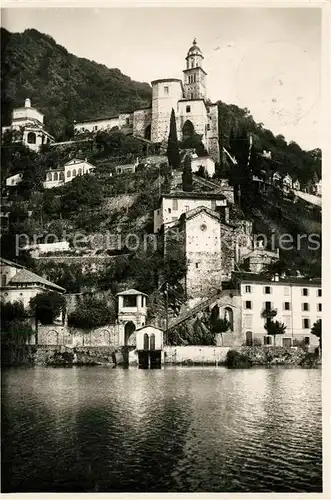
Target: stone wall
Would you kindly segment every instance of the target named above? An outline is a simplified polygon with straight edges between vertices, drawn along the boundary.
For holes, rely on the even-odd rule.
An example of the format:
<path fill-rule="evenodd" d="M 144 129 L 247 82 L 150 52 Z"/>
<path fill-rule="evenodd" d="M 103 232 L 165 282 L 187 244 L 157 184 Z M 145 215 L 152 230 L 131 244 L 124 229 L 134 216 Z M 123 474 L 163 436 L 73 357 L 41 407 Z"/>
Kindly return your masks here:
<path fill-rule="evenodd" d="M 150 109 L 143 109 L 135 111 L 134 110 L 133 117 L 133 134 L 141 137 L 145 137 L 146 128 L 151 125 L 152 119 L 152 108 L 148 108 Z"/>
<path fill-rule="evenodd" d="M 38 345 L 60 346 L 61 345 L 74 347 L 75 346 L 116 346 L 118 339 L 118 325 L 107 325 L 87 332 L 85 331 L 60 325 L 38 326 Z"/>
<path fill-rule="evenodd" d="M 164 364 L 202 364 L 215 365 L 225 363 L 227 353 L 230 349 L 229 347 L 205 346 L 164 346 Z"/>

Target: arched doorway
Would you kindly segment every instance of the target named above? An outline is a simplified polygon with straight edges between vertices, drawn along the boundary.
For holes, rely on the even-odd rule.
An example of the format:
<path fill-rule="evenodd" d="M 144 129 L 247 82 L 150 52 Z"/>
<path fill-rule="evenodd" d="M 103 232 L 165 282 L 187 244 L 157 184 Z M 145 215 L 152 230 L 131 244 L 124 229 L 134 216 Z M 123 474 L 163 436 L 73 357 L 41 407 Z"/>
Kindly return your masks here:
<path fill-rule="evenodd" d="M 145 129 L 144 134 L 144 138 L 148 140 L 151 140 L 151 125 L 148 125 Z"/>
<path fill-rule="evenodd" d="M 143 342 L 144 347 L 144 351 L 148 351 L 149 349 L 149 337 L 147 333 L 145 333 L 144 336 L 144 344 Z"/>
<path fill-rule="evenodd" d="M 136 328 L 134 323 L 132 321 L 128 321 L 125 325 L 124 330 L 124 344 L 127 345 L 128 345 L 129 339 L 134 332 Z"/>
<path fill-rule="evenodd" d="M 27 136 L 27 142 L 30 144 L 36 144 L 36 134 L 33 132 L 29 132 Z"/>
<path fill-rule="evenodd" d="M 189 120 L 186 120 L 182 128 L 183 140 L 190 138 L 194 135 L 194 127 L 193 123 Z"/>
<path fill-rule="evenodd" d="M 225 319 L 229 322 L 231 326 L 230 327 L 230 331 L 233 331 L 233 312 L 232 308 L 228 307 L 227 306 L 224 310 L 224 319 Z"/>
<path fill-rule="evenodd" d="M 252 346 L 253 344 L 253 340 L 252 333 L 251 331 L 247 331 L 246 334 L 246 346 Z"/>
<path fill-rule="evenodd" d="M 211 313 L 211 315 L 210 319 L 212 323 L 220 317 L 220 312 L 219 307 L 220 306 L 216 305 L 212 308 Z"/>

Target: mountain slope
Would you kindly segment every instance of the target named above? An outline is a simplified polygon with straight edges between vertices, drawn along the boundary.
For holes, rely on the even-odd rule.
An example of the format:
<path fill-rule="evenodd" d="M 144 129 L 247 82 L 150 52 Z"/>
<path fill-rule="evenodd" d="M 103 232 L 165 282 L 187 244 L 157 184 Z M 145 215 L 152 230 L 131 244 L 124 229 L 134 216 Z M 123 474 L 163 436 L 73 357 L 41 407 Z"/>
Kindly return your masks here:
<path fill-rule="evenodd" d="M 9 124 L 11 110 L 17 106 L 22 106 L 26 97 L 32 99 L 32 105 L 45 114 L 45 120 L 51 133 L 60 138 L 67 126 L 75 120 L 80 120 L 110 116 L 118 113 L 149 105 L 151 98 L 151 87 L 146 83 L 135 82 L 121 73 L 120 69 L 110 69 L 103 65 L 72 55 L 63 47 L 59 45 L 49 36 L 32 29 L 26 30 L 22 33 L 11 33 L 2 28 L 1 32 L 2 114 L 2 125 Z"/>

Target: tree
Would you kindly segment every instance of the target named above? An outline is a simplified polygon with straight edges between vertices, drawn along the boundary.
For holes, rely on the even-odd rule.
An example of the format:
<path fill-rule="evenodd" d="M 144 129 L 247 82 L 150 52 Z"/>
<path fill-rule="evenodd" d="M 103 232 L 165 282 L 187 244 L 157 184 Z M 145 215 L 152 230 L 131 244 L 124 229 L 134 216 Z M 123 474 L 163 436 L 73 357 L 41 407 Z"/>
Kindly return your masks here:
<path fill-rule="evenodd" d="M 284 324 L 276 320 L 277 321 L 269 320 L 264 326 L 268 334 L 274 337 L 274 344 L 275 346 L 275 341 L 276 335 L 280 335 L 285 333 L 286 327 Z"/>
<path fill-rule="evenodd" d="M 168 139 L 167 153 L 168 161 L 169 165 L 174 169 L 179 168 L 180 164 L 180 159 L 178 143 L 177 134 L 176 121 L 174 109 L 172 109 L 170 120 L 170 127 Z"/>
<path fill-rule="evenodd" d="M 190 192 L 193 190 L 193 180 L 192 176 L 191 159 L 190 155 L 186 155 L 184 161 L 184 168 L 182 176 L 182 181 L 183 191 Z"/>
<path fill-rule="evenodd" d="M 315 335 L 318 338 L 319 342 L 319 346 L 321 350 L 322 348 L 322 320 L 320 319 L 317 321 L 316 321 L 311 329 L 311 334 Z"/>
<path fill-rule="evenodd" d="M 222 345 L 223 343 L 223 333 L 227 332 L 231 327 L 231 324 L 227 319 L 223 318 L 216 318 L 218 319 L 214 319 L 211 325 L 211 332 L 215 334 L 220 333 L 222 338 Z"/>
<path fill-rule="evenodd" d="M 114 300 L 109 304 L 105 298 L 98 298 L 87 295 L 72 313 L 68 315 L 68 326 L 89 330 L 115 322 L 116 314 L 115 302 Z"/>
<path fill-rule="evenodd" d="M 43 325 L 52 324 L 59 314 L 65 310 L 65 298 L 61 295 L 55 292 L 49 292 L 45 293 L 40 293 L 31 299 L 30 300 L 30 308 L 33 312 L 35 316 L 36 322 L 40 321 Z"/>

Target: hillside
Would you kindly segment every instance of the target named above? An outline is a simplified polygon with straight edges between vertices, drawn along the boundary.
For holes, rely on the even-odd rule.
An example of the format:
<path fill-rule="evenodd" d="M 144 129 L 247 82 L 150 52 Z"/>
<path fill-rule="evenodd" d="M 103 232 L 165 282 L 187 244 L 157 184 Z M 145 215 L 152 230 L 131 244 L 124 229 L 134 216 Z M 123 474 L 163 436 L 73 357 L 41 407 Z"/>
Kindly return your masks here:
<path fill-rule="evenodd" d="M 137 82 L 122 74 L 118 68 L 110 69 L 103 65 L 72 55 L 63 47 L 57 44 L 53 38 L 34 29 L 27 29 L 22 33 L 11 33 L 1 27 L 1 67 L 2 109 L 1 113 L 2 125 L 9 124 L 12 109 L 23 104 L 26 97 L 30 98 L 35 107 L 45 114 L 45 121 L 48 125 L 49 131 L 58 139 L 64 138 L 65 129 L 74 121 L 111 116 L 120 112 L 129 111 L 150 104 L 151 90 L 149 84 Z"/>

